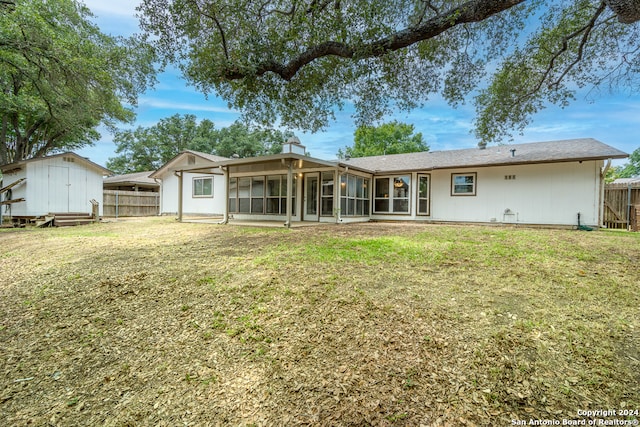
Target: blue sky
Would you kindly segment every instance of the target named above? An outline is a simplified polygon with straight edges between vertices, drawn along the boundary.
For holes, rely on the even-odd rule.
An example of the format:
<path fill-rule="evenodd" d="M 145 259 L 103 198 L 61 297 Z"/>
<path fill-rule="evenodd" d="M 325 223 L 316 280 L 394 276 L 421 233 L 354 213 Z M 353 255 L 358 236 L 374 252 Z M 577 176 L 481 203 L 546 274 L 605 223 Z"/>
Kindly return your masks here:
<path fill-rule="evenodd" d="M 514 143 L 589 137 L 594 138 L 628 153 L 640 147 L 639 131 L 640 127 L 640 94 L 601 94 L 595 98 L 579 92 L 575 101 L 567 108 L 550 107 L 535 116 L 522 135 L 514 135 Z M 159 82 L 154 89 L 140 96 L 136 111 L 137 119 L 133 127 L 154 125 L 161 119 L 177 114 L 193 114 L 200 119 L 211 119 L 218 128 L 226 127 L 239 118 L 239 113 L 228 108 L 226 102 L 214 96 L 206 97 L 187 85 L 177 70 L 169 70 L 159 76 Z M 387 119 L 413 124 L 417 132 L 421 132 L 430 146 L 432 151 L 475 147 L 477 142 L 471 131 L 475 111 L 470 103 L 454 109 L 441 99 L 433 98 L 422 108 L 409 113 L 399 113 Z M 334 159 L 338 149 L 352 144 L 355 127 L 349 112 L 337 112 L 336 119 L 325 130 L 312 134 L 293 129 L 312 156 L 323 159 Z M 83 0 L 96 16 L 95 21 L 104 33 L 115 35 L 129 35 L 139 30 L 135 12 L 137 1 L 125 0 Z M 82 149 L 77 153 L 105 166 L 108 159 L 115 156 L 115 146 L 109 133 L 103 130 L 101 139 L 93 146 Z M 623 160 L 613 164 L 623 164 Z"/>

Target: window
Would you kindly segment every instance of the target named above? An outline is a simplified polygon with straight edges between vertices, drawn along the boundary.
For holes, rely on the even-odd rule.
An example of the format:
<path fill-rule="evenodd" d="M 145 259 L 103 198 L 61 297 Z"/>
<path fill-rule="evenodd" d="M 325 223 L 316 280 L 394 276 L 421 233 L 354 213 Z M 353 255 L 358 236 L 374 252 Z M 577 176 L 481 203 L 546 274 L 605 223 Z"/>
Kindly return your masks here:
<path fill-rule="evenodd" d="M 418 175 L 418 215 L 430 215 L 429 207 L 430 183 L 430 175 Z"/>
<path fill-rule="evenodd" d="M 213 197 L 213 180 L 212 176 L 207 178 L 193 178 L 193 197 Z"/>
<path fill-rule="evenodd" d="M 238 213 L 250 213 L 250 192 L 251 178 L 244 177 L 237 179 L 238 183 Z"/>
<path fill-rule="evenodd" d="M 229 178 L 229 213 L 262 214 L 286 214 L 286 187 L 287 179 L 286 175 L 274 175 L 272 176 L 261 176 L 233 178 Z M 295 215 L 296 209 L 295 201 L 296 177 L 294 174 L 292 183 L 294 191 L 292 199 L 292 215 Z"/>
<path fill-rule="evenodd" d="M 369 179 L 349 174 L 340 176 L 341 194 L 341 201 L 340 206 L 341 212 L 341 216 L 369 216 Z"/>
<path fill-rule="evenodd" d="M 476 173 L 472 173 L 468 174 L 452 174 L 452 182 L 451 195 L 476 196 Z"/>
<path fill-rule="evenodd" d="M 334 216 L 333 208 L 334 186 L 334 172 L 323 172 L 321 178 L 321 216 Z"/>
<path fill-rule="evenodd" d="M 265 193 L 264 189 L 265 185 L 265 177 L 253 177 L 251 181 L 251 213 L 261 214 L 264 213 L 264 208 L 265 202 L 264 197 Z"/>
<path fill-rule="evenodd" d="M 409 198 L 410 196 L 410 184 L 411 180 L 410 176 L 406 175 L 405 176 L 383 177 L 375 179 L 375 194 L 374 211 L 380 213 L 410 213 L 410 208 Z"/>

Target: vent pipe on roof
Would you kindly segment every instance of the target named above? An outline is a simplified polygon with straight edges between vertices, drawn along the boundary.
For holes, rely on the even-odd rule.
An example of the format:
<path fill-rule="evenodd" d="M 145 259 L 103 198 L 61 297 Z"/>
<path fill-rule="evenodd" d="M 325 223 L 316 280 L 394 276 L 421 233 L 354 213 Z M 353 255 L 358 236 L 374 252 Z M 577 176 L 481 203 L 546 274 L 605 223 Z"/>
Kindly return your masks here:
<path fill-rule="evenodd" d="M 510 150 L 511 154 L 511 157 L 515 157 L 516 148 L 515 150 L 515 148 Z"/>

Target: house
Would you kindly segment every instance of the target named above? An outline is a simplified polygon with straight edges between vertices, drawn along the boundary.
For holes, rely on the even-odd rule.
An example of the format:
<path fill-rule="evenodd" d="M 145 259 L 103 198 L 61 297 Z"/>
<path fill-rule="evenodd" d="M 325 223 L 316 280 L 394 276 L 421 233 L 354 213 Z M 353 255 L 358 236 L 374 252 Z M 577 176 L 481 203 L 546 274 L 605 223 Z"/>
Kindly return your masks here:
<path fill-rule="evenodd" d="M 147 171 L 145 172 L 138 172 L 120 175 L 116 175 L 105 178 L 103 182 L 103 188 L 107 190 L 146 192 L 159 192 L 160 184 L 154 179 L 149 176 L 154 171 Z"/>
<path fill-rule="evenodd" d="M 221 187 L 216 187 L 213 213 L 223 213 L 224 219 L 281 221 L 288 225 L 293 221 L 332 222 L 347 222 L 377 220 L 398 220 L 575 226 L 579 218 L 583 225 L 598 226 L 602 224 L 603 208 L 604 175 L 612 159 L 626 158 L 627 154 L 594 139 L 585 138 L 457 150 L 378 156 L 336 161 L 327 161 L 305 156 L 304 147 L 292 141 L 286 143 L 281 154 L 253 158 L 214 160 L 194 166 L 182 162 L 172 166 L 178 173 L 195 177 L 213 176 Z M 176 194 L 174 189 L 163 189 L 167 195 Z M 227 200 L 218 199 L 222 192 Z M 185 205 L 190 201 L 187 193 Z"/>
<path fill-rule="evenodd" d="M 103 187 L 103 177 L 112 174 L 109 170 L 89 160 L 74 153 L 68 152 L 46 157 L 25 160 L 6 165 L 0 166 L 3 178 L 3 182 L 2 207 L 2 215 L 17 218 L 33 218 L 42 216 L 49 213 L 92 213 L 91 199 L 99 203 L 100 215 L 102 215 Z"/>
<path fill-rule="evenodd" d="M 190 150 L 180 153 L 166 163 L 161 168 L 149 175 L 149 178 L 160 181 L 160 214 L 165 215 L 179 215 L 223 215 L 225 210 L 226 190 L 226 184 L 222 172 L 214 163 L 228 160 L 227 158 Z M 190 172 L 186 169 L 202 167 L 207 165 L 207 173 L 201 173 L 197 171 Z"/>

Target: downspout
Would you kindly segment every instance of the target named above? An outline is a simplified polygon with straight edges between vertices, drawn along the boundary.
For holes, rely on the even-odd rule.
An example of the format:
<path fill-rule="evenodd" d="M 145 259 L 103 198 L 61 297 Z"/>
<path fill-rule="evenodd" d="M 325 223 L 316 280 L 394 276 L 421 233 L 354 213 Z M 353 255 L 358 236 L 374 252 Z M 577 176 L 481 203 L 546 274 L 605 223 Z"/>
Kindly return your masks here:
<path fill-rule="evenodd" d="M 225 185 L 225 194 L 226 198 L 224 203 L 223 220 L 219 224 L 228 224 L 229 220 L 229 179 L 230 179 L 228 170 L 228 166 L 221 166 L 221 171 L 222 169 Z"/>
<path fill-rule="evenodd" d="M 175 170 L 174 175 L 178 177 L 178 218 L 177 218 L 179 222 L 182 222 L 183 216 L 183 171 L 176 171 Z"/>
<path fill-rule="evenodd" d="M 293 163 L 291 160 L 288 165 L 287 176 L 287 197 L 286 201 L 287 213 L 287 219 L 284 227 L 291 228 L 292 197 L 292 193 L 293 189 L 292 190 L 293 170 Z"/>
<path fill-rule="evenodd" d="M 601 171 L 600 178 L 600 200 L 598 212 L 598 222 L 603 229 L 605 225 L 604 222 L 604 205 L 605 199 L 604 201 L 605 191 L 605 178 L 607 173 L 611 166 L 612 159 L 608 159 Z"/>

